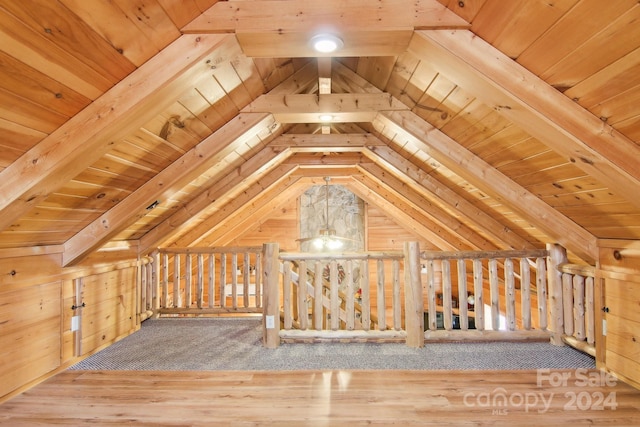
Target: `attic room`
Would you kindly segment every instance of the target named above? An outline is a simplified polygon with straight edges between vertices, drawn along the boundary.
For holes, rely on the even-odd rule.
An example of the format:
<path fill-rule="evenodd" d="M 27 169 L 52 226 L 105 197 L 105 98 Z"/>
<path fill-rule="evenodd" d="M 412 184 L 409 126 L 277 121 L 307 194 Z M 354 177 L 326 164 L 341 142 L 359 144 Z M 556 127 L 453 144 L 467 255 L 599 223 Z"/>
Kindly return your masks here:
<path fill-rule="evenodd" d="M 640 3 L 629 0 L 326 0 L 319 2 L 296 0 L 4 0 L 0 6 L 0 425 L 130 423 L 210 425 L 208 402 L 196 393 L 209 393 L 227 404 L 219 423 L 352 425 L 367 422 L 448 425 L 539 425 L 545 423 L 640 425 Z M 592 378 L 609 378 L 585 388 L 570 380 L 553 390 L 559 395 L 615 393 L 617 411 L 567 411 L 559 399 L 549 412 L 470 410 L 461 394 L 474 384 L 510 385 L 512 394 L 540 393 L 540 371 L 451 371 L 438 376 L 426 371 L 236 372 L 73 371 L 68 368 L 133 335 L 157 319 L 231 316 L 252 316 L 261 322 L 264 349 L 274 352 L 296 341 L 357 340 L 421 349 L 447 342 L 545 342 L 554 348 L 567 347 L 593 358 Z M 181 400 L 161 420 L 137 411 L 162 395 Z M 327 413 L 296 411 L 287 393 L 301 384 L 300 397 L 322 388 L 322 399 L 298 400 L 300 406 L 328 405 Z M 253 397 L 251 419 L 238 389 L 274 399 Z M 427 389 L 435 396 L 428 403 L 414 398 Z M 352 389 L 340 381 L 353 374 Z M 575 380 L 576 371 L 557 371 Z"/>

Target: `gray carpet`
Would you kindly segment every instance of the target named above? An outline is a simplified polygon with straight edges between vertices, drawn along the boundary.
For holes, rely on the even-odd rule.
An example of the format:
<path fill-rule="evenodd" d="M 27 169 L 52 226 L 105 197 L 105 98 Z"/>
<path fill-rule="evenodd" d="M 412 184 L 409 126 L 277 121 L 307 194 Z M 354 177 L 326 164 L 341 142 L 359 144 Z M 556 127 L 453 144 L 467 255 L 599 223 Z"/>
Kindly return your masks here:
<path fill-rule="evenodd" d="M 293 344 L 283 344 L 277 349 L 262 348 L 262 334 L 260 318 L 165 318 L 146 320 L 139 331 L 71 367 L 72 370 L 203 370 L 289 370 L 364 369 L 455 370 L 571 369 L 595 367 L 593 358 L 569 347 L 558 347 L 545 343 L 433 343 L 419 349 L 409 347 L 403 344 L 339 343 Z"/>

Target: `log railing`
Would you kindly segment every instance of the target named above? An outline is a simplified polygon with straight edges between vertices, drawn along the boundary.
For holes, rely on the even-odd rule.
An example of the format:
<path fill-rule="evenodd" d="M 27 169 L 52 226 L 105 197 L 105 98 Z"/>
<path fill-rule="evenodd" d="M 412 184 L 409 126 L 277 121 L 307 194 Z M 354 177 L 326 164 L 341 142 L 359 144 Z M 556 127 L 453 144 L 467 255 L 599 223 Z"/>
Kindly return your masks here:
<path fill-rule="evenodd" d="M 162 248 L 155 253 L 153 267 L 150 274 L 153 285 L 146 291 L 147 295 L 155 295 L 155 310 L 160 314 L 188 315 L 230 313 L 262 313 L 262 302 L 261 247 L 226 247 L 222 248 L 194 247 L 192 248 Z M 147 288 L 143 283 L 142 289 Z M 149 296 L 141 298 L 146 300 Z"/>
<path fill-rule="evenodd" d="M 563 313 L 564 341 L 570 345 L 595 357 L 595 312 L 596 308 L 594 304 L 595 298 L 595 267 L 565 263 L 559 265 L 558 269 L 562 275 Z"/>
<path fill-rule="evenodd" d="M 520 339 L 548 339 L 547 322 L 548 313 L 547 300 L 546 250 L 504 251 L 421 252 L 422 274 L 426 277 L 426 310 L 428 319 L 425 333 L 428 339 L 477 339 L 481 336 Z"/>
<path fill-rule="evenodd" d="M 401 341 L 413 346 L 421 346 L 424 340 L 423 323 L 422 289 L 419 280 L 419 252 L 417 244 L 407 243 L 404 252 L 371 252 L 334 254 L 320 253 L 279 253 L 277 244 L 265 244 L 264 267 L 265 302 L 264 306 L 265 346 L 276 347 L 282 341 L 353 340 Z M 329 283 L 328 290 L 324 283 L 325 279 Z M 400 298 L 404 292 L 404 302 Z M 372 322 L 373 316 L 378 321 Z M 280 320 L 282 310 L 282 325 Z"/>
<path fill-rule="evenodd" d="M 138 311 L 141 320 L 155 313 L 162 315 L 198 315 L 232 313 L 263 313 L 265 346 L 275 347 L 282 341 L 352 340 L 403 341 L 412 346 L 423 346 L 424 340 L 507 339 L 532 340 L 550 338 L 555 345 L 566 343 L 592 354 L 595 345 L 594 267 L 568 264 L 565 250 L 556 245 L 548 245 L 547 250 L 482 252 L 478 251 L 448 252 L 420 252 L 417 243 L 406 243 L 404 251 L 330 254 L 296 253 L 280 253 L 277 244 L 266 244 L 262 247 L 190 248 L 163 248 L 140 260 Z"/>

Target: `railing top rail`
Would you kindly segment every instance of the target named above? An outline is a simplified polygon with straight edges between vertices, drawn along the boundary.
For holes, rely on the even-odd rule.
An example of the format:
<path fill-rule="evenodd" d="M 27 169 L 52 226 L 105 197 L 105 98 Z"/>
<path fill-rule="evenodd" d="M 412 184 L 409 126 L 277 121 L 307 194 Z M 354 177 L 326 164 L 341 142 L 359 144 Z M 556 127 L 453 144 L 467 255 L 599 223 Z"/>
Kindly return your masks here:
<path fill-rule="evenodd" d="M 280 253 L 279 256 L 280 260 L 285 261 L 310 260 L 354 260 L 377 259 L 404 259 L 404 252 L 393 252 L 354 252 L 332 253 Z"/>
<path fill-rule="evenodd" d="M 491 259 L 514 258 L 540 258 L 548 256 L 549 252 L 546 250 L 507 250 L 503 251 L 421 251 L 421 259 L 428 260 L 470 259 Z"/>
<path fill-rule="evenodd" d="M 587 277 L 595 277 L 596 270 L 596 266 L 586 265 L 580 265 L 576 264 L 564 263 L 557 266 L 558 271 L 565 273 Z"/>
<path fill-rule="evenodd" d="M 225 253 L 258 253 L 262 252 L 262 247 L 231 247 L 195 247 L 173 248 L 158 248 L 158 253 L 175 254 L 202 254 Z"/>

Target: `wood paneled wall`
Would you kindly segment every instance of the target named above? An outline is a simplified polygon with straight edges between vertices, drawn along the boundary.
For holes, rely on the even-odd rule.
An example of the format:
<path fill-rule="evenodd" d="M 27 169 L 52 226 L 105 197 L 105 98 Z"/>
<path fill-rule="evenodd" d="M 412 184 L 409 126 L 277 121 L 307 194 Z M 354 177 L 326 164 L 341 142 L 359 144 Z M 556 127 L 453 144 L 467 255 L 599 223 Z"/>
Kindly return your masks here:
<path fill-rule="evenodd" d="M 85 304 L 80 321 L 82 334 L 82 355 L 89 354 L 136 330 L 136 293 L 137 261 L 133 259 L 95 263 L 67 269 L 61 268 L 61 253 L 54 247 L 42 249 L 41 254 L 33 255 L 16 249 L 13 254 L 5 252 L 0 253 L 0 379 L 0 401 L 40 381 L 58 370 L 66 367 L 78 360 L 75 354 L 75 336 L 71 328 L 71 319 L 77 312 L 71 308 L 76 302 L 75 294 L 76 290 L 75 281 L 80 279 L 82 299 Z"/>
<path fill-rule="evenodd" d="M 602 305 L 606 310 L 602 315 L 606 321 L 606 331 L 604 351 L 604 365 L 614 373 L 629 382 L 636 387 L 640 388 L 640 241 L 607 240 L 600 243 L 600 275 L 604 283 L 604 300 Z M 596 324 L 596 330 L 601 326 Z"/>

